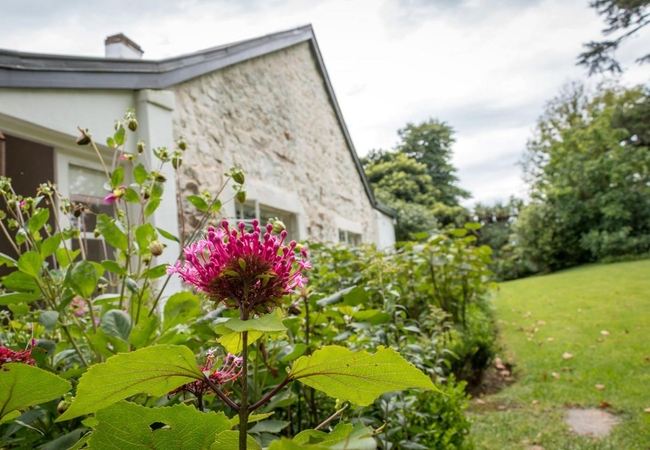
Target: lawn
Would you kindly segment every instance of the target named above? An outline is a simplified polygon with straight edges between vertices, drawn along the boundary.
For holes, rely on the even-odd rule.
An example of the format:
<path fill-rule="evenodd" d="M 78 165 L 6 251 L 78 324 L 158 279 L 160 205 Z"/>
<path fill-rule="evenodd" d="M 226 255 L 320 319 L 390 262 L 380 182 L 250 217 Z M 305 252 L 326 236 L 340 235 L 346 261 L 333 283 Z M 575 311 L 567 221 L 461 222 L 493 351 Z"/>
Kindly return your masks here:
<path fill-rule="evenodd" d="M 550 275 L 528 278 L 502 284 L 494 302 L 502 347 L 499 357 L 514 365 L 513 375 L 516 382 L 495 395 L 472 401 L 471 414 L 474 420 L 472 433 L 478 449 L 650 449 L 650 413 L 643 411 L 650 406 L 650 260 L 606 265 L 590 265 Z M 567 407 L 602 408 L 616 415 L 621 422 L 608 437 L 597 438 L 574 435 L 563 421 Z"/>

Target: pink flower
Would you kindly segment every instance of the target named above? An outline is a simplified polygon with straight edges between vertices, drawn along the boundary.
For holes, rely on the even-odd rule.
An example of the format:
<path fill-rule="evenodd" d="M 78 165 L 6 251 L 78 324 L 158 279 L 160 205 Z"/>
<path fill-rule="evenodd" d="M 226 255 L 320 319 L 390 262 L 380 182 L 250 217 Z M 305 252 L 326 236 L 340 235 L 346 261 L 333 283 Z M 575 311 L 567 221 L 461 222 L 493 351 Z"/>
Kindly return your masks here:
<path fill-rule="evenodd" d="M 230 354 L 227 355 L 222 365 L 221 369 L 213 371 L 214 361 L 214 350 L 209 350 L 206 359 L 206 364 L 199 369 L 206 375 L 218 386 L 235 380 L 241 376 L 243 358 Z M 202 396 L 211 393 L 211 388 L 203 381 L 198 380 L 179 387 L 168 393 L 168 397 L 179 392 L 188 392 L 197 396 Z"/>
<path fill-rule="evenodd" d="M 70 307 L 72 310 L 74 316 L 77 317 L 81 317 L 85 315 L 86 309 L 86 305 L 84 301 L 81 297 L 77 296 L 76 295 L 70 303 Z"/>
<path fill-rule="evenodd" d="M 125 194 L 126 187 L 125 186 L 121 186 L 118 188 L 113 190 L 113 192 L 109 194 L 104 198 L 104 202 L 107 203 L 115 203 L 117 200 L 118 204 L 120 200 Z"/>
<path fill-rule="evenodd" d="M 303 287 L 307 279 L 301 275 L 303 271 L 311 269 L 305 250 L 301 250 L 302 259 L 297 260 L 294 251 L 297 245 L 294 240 L 287 246 L 283 245 L 287 234 L 284 230 L 279 237 L 271 234 L 272 224 L 266 226 L 267 231 L 260 240 L 261 233 L 258 220 L 253 220 L 253 233 L 244 232 L 245 224 L 239 223 L 239 231 L 230 228 L 227 221 L 222 222 L 222 228 L 209 227 L 207 238 L 189 246 L 184 249 L 185 261 L 178 261 L 167 269 L 168 274 L 177 273 L 187 283 L 192 284 L 216 301 L 220 301 L 229 307 L 244 310 L 248 316 L 252 312 L 265 313 L 273 309 L 283 297 L 293 291 L 297 287 Z"/>
<path fill-rule="evenodd" d="M 34 365 L 35 363 L 31 356 L 33 350 L 36 343 L 36 339 L 31 339 L 31 348 L 26 350 L 18 351 L 14 351 L 3 346 L 0 346 L 0 369 L 4 364 L 17 362 L 30 365 Z"/>

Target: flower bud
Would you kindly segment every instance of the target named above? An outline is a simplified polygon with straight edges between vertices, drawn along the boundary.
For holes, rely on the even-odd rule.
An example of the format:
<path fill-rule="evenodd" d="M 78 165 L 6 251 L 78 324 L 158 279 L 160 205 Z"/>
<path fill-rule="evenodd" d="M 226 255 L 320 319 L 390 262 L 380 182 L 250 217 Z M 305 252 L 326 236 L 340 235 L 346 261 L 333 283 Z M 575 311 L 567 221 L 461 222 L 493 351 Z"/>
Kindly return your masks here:
<path fill-rule="evenodd" d="M 242 189 L 237 192 L 235 196 L 237 201 L 243 204 L 246 200 L 246 191 Z"/>
<path fill-rule="evenodd" d="M 242 170 L 236 170 L 232 172 L 232 177 L 235 182 L 239 184 L 244 184 L 245 180 L 245 176 Z"/>
<path fill-rule="evenodd" d="M 178 156 L 180 155 L 175 155 L 172 159 L 172 167 L 173 165 L 174 169 L 178 169 L 182 164 L 182 157 Z"/>
<path fill-rule="evenodd" d="M 70 404 L 69 402 L 64 399 L 59 402 L 56 409 L 58 414 L 63 414 L 69 408 Z"/>
<path fill-rule="evenodd" d="M 180 150 L 185 151 L 187 147 L 187 144 L 183 136 L 180 136 L 178 140 L 177 141 L 177 145 Z"/>
<path fill-rule="evenodd" d="M 127 125 L 130 131 L 134 132 L 137 130 L 138 124 L 137 120 L 134 118 L 130 119 L 129 118 Z"/>
<path fill-rule="evenodd" d="M 159 256 L 163 253 L 164 249 L 164 248 L 163 244 L 159 241 L 157 240 L 153 240 L 149 245 L 149 249 L 151 252 L 153 256 Z"/>
<path fill-rule="evenodd" d="M 282 221 L 275 219 L 272 223 L 273 228 L 272 231 L 277 234 L 279 234 L 283 231 L 286 230 L 286 226 L 285 225 Z"/>
<path fill-rule="evenodd" d="M 95 238 L 99 238 L 101 234 L 100 230 L 96 228 L 93 233 L 93 235 Z"/>
<path fill-rule="evenodd" d="M 137 150 L 139 154 L 142 154 L 144 151 L 146 146 L 144 141 L 143 140 L 139 140 L 137 143 Z"/>

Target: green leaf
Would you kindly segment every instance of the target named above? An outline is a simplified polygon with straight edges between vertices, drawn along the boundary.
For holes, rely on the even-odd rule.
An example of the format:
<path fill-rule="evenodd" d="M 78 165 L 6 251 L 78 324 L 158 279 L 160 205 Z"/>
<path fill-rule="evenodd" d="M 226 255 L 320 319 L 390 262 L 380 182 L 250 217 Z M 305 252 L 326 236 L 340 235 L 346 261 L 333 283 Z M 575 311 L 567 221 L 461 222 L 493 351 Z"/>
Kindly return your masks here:
<path fill-rule="evenodd" d="M 67 420 L 97 411 L 136 394 L 144 393 L 156 396 L 162 396 L 182 385 L 197 380 L 202 380 L 204 376 L 196 364 L 194 354 L 185 346 L 160 345 L 145 348 L 130 353 L 120 354 L 110 357 L 105 363 L 91 366 L 79 381 L 76 397 L 69 408 L 56 422 Z"/>
<path fill-rule="evenodd" d="M 113 138 L 115 142 L 116 146 L 120 146 L 124 145 L 125 139 L 125 128 L 121 126 L 115 131 Z"/>
<path fill-rule="evenodd" d="M 70 390 L 70 384 L 56 375 L 33 366 L 21 363 L 10 363 L 3 365 L 0 371 L 0 418 L 15 411 L 22 410 L 31 406 L 53 400 L 66 393 Z"/>
<path fill-rule="evenodd" d="M 365 427 L 360 421 L 353 427 L 351 424 L 339 423 L 330 434 L 315 430 L 306 430 L 298 434 L 291 440 L 283 438 L 281 440 L 272 442 L 267 450 L 297 450 L 305 448 L 312 450 L 376 450 L 377 444 L 372 436 L 373 430 L 369 427 Z"/>
<path fill-rule="evenodd" d="M 170 407 L 154 408 L 147 408 L 136 404 L 125 402 L 120 402 L 98 412 L 95 417 L 99 420 L 90 439 L 89 447 L 95 449 L 142 450 L 146 449 L 165 450 L 208 450 L 219 434 L 231 428 L 231 422 L 223 412 L 216 412 L 201 413 L 191 406 L 181 404 Z M 162 424 L 166 426 L 152 430 L 151 424 Z"/>
<path fill-rule="evenodd" d="M 155 181 L 152 185 L 151 194 L 151 199 L 159 199 L 162 197 L 164 190 L 164 183 L 163 183 L 159 181 Z"/>
<path fill-rule="evenodd" d="M 294 347 L 289 346 L 290 352 L 284 356 L 280 357 L 280 362 L 285 363 L 292 361 L 301 356 L 307 351 L 307 347 L 304 343 L 298 343 L 292 346 Z"/>
<path fill-rule="evenodd" d="M 237 354 L 243 350 L 242 334 L 238 332 L 229 332 L 230 330 L 224 326 L 218 325 L 216 329 L 217 334 L 224 334 L 216 341 L 221 345 L 230 353 Z M 247 341 L 249 347 L 251 345 L 257 340 L 263 336 L 263 332 L 252 330 L 248 332 L 248 337 Z"/>
<path fill-rule="evenodd" d="M 4 294 L 0 295 L 0 305 L 5 306 L 12 304 L 21 303 L 28 303 L 32 302 L 41 298 L 41 294 L 37 293 L 26 293 L 14 292 L 12 293 Z"/>
<path fill-rule="evenodd" d="M 2 284 L 5 288 L 13 291 L 26 292 L 40 292 L 38 286 L 35 281 L 33 277 L 22 272 L 15 271 L 2 278 Z"/>
<path fill-rule="evenodd" d="M 113 189 L 117 189 L 122 183 L 124 179 L 124 169 L 120 166 L 118 166 L 113 172 L 111 176 L 111 186 Z"/>
<path fill-rule="evenodd" d="M 50 213 L 49 209 L 40 209 L 28 220 L 27 227 L 32 234 L 36 233 L 38 231 L 46 224 L 50 217 Z"/>
<path fill-rule="evenodd" d="M 127 273 L 124 267 L 118 263 L 114 261 L 110 260 L 105 260 L 101 262 L 102 267 L 108 271 L 122 276 L 126 276 L 128 274 Z"/>
<path fill-rule="evenodd" d="M 0 417 L 0 425 L 15 419 L 21 416 L 21 413 L 18 411 L 13 411 L 9 413 L 2 417 Z"/>
<path fill-rule="evenodd" d="M 211 209 L 212 212 L 218 212 L 221 210 L 222 206 L 222 204 L 220 200 L 217 199 L 216 198 L 212 204 Z"/>
<path fill-rule="evenodd" d="M 198 209 L 203 212 L 207 211 L 207 210 L 209 206 L 205 200 L 201 197 L 195 195 L 187 196 L 187 200 Z"/>
<path fill-rule="evenodd" d="M 145 223 L 136 229 L 135 235 L 138 246 L 141 254 L 148 249 L 149 244 L 156 239 L 156 232 L 153 226 L 149 223 Z"/>
<path fill-rule="evenodd" d="M 107 137 L 106 142 L 107 142 L 107 146 L 111 148 L 116 148 L 117 146 L 117 145 L 114 138 L 112 137 Z"/>
<path fill-rule="evenodd" d="M 137 203 L 140 201 L 140 197 L 138 193 L 132 188 L 128 187 L 125 191 L 125 195 L 124 197 L 127 202 L 133 203 Z"/>
<path fill-rule="evenodd" d="M 16 263 L 15 259 L 3 253 L 0 253 L 0 266 L 5 265 L 8 267 L 15 267 Z"/>
<path fill-rule="evenodd" d="M 59 316 L 59 312 L 55 311 L 45 311 L 40 314 L 38 318 L 38 322 L 44 327 L 47 332 L 51 333 L 54 329 L 57 323 Z"/>
<path fill-rule="evenodd" d="M 231 330 L 237 332 L 250 331 L 252 330 L 264 332 L 273 332 L 286 331 L 287 329 L 282 322 L 282 316 L 279 308 L 276 308 L 276 310 L 259 318 L 244 321 L 234 318 L 229 319 L 227 322 L 222 323 L 222 325 Z"/>
<path fill-rule="evenodd" d="M 88 261 L 84 260 L 74 264 L 70 273 L 70 284 L 75 293 L 86 299 L 90 297 L 94 292 L 97 286 L 98 278 L 97 272 L 93 264 Z"/>
<path fill-rule="evenodd" d="M 180 243 L 180 241 L 177 237 L 170 233 L 160 228 L 156 228 L 156 229 L 161 235 L 167 239 L 175 242 Z"/>
<path fill-rule="evenodd" d="M 354 286 L 342 290 L 333 294 L 330 296 L 321 299 L 316 302 L 318 306 L 322 307 L 338 303 L 342 301 L 344 296 L 348 294 L 352 291 L 358 287 Z"/>
<path fill-rule="evenodd" d="M 40 251 L 41 257 L 45 258 L 55 253 L 56 250 L 58 249 L 61 242 L 61 234 L 56 234 L 44 240 L 41 245 Z"/>
<path fill-rule="evenodd" d="M 71 432 L 63 435 L 47 443 L 43 448 L 45 450 L 72 450 L 81 437 L 86 431 L 86 429 L 82 427 Z"/>
<path fill-rule="evenodd" d="M 121 297 L 121 295 L 116 293 L 115 294 L 111 293 L 109 294 L 103 294 L 96 297 L 92 300 L 94 305 L 99 305 L 110 304 L 117 300 Z"/>
<path fill-rule="evenodd" d="M 134 169 L 133 173 L 134 179 L 138 185 L 142 185 L 147 179 L 148 175 L 148 173 L 144 166 L 140 163 Z"/>
<path fill-rule="evenodd" d="M 161 203 L 161 199 L 159 198 L 155 198 L 157 199 L 151 199 L 148 203 L 145 209 L 145 217 L 147 218 L 153 214 L 160 204 Z"/>
<path fill-rule="evenodd" d="M 170 296 L 165 305 L 164 312 L 163 330 L 165 331 L 179 324 L 188 322 L 191 319 L 200 315 L 201 311 L 200 298 L 191 292 L 180 292 Z"/>
<path fill-rule="evenodd" d="M 157 315 L 153 315 L 140 320 L 137 325 L 135 325 L 131 331 L 129 338 L 129 342 L 137 349 L 145 346 L 153 341 L 158 325 L 158 319 Z"/>
<path fill-rule="evenodd" d="M 55 256 L 59 265 L 63 268 L 65 268 L 71 264 L 79 254 L 81 250 L 69 250 L 65 248 L 58 248 L 55 252 Z"/>
<path fill-rule="evenodd" d="M 470 230 L 479 230 L 481 227 L 481 223 L 477 222 L 473 222 L 469 223 L 465 223 L 464 228 Z"/>
<path fill-rule="evenodd" d="M 239 450 L 239 432 L 232 430 L 220 432 L 210 448 L 212 450 Z M 263 450 L 260 445 L 252 436 L 248 435 L 246 445 L 247 450 Z"/>
<path fill-rule="evenodd" d="M 138 285 L 135 280 L 129 277 L 124 280 L 127 288 L 131 293 L 136 294 L 138 293 Z"/>
<path fill-rule="evenodd" d="M 43 259 L 40 254 L 32 251 L 28 251 L 21 255 L 18 261 L 18 268 L 21 272 L 26 274 L 34 278 L 38 278 L 40 274 L 41 266 L 42 268 Z"/>
<path fill-rule="evenodd" d="M 161 277 L 167 274 L 167 269 L 168 265 L 166 264 L 162 264 L 147 270 L 144 274 L 147 278 L 152 279 L 156 279 Z"/>
<path fill-rule="evenodd" d="M 100 325 L 101 328 L 107 335 L 116 337 L 127 343 L 131 329 L 131 318 L 123 311 L 115 309 L 105 313 L 101 320 Z"/>
<path fill-rule="evenodd" d="M 371 403 L 382 394 L 389 392 L 412 388 L 437 389 L 428 376 L 410 364 L 395 351 L 389 348 L 379 347 L 376 353 L 370 354 L 365 351 L 355 352 L 343 347 L 335 346 L 328 346 L 315 351 L 312 355 L 299 358 L 294 364 L 289 375 L 293 380 L 299 380 L 306 385 L 322 391 L 328 395 L 343 401 L 349 401 L 358 405 L 365 406 Z"/>
<path fill-rule="evenodd" d="M 126 251 L 128 247 L 128 239 L 125 233 L 116 225 L 115 220 L 104 214 L 99 214 L 97 217 L 97 227 L 107 243 L 112 246 L 121 250 Z"/>
<path fill-rule="evenodd" d="M 260 433 L 265 432 L 274 434 L 278 433 L 287 427 L 291 422 L 273 419 L 271 420 L 265 420 L 259 422 L 248 431 L 251 433 Z"/>

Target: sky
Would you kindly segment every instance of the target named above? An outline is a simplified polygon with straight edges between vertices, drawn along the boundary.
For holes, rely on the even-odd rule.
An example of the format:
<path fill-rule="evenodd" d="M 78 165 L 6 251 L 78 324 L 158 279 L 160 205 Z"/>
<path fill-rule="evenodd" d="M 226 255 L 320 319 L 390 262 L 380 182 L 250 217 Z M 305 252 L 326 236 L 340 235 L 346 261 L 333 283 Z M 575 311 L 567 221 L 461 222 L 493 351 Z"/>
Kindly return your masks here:
<path fill-rule="evenodd" d="M 453 163 L 458 170 L 459 185 L 473 194 L 466 204 L 489 203 L 527 194 L 519 163 L 546 102 L 552 99 L 566 83 L 581 79 L 595 85 L 602 77 L 588 77 L 585 68 L 574 65 L 585 41 L 600 40 L 604 21 L 588 5 L 588 0 L 171 0 L 113 0 L 109 2 L 94 0 L 0 0 L 0 48 L 30 52 L 103 56 L 105 36 L 122 32 L 144 48 L 146 59 L 161 59 L 312 23 L 324 60 L 357 152 L 362 156 L 372 149 L 392 149 L 398 141 L 397 131 L 407 123 L 435 118 L 446 122 L 456 130 Z M 649 82 L 650 65 L 638 66 L 633 59 L 646 53 L 650 43 L 650 30 L 646 30 L 623 47 L 617 55 L 626 71 L 618 80 L 625 86 Z"/>

